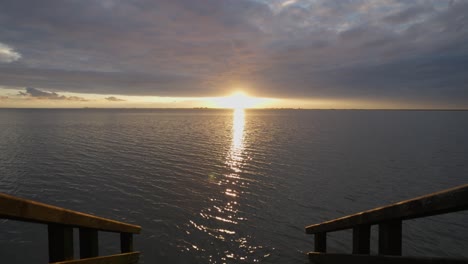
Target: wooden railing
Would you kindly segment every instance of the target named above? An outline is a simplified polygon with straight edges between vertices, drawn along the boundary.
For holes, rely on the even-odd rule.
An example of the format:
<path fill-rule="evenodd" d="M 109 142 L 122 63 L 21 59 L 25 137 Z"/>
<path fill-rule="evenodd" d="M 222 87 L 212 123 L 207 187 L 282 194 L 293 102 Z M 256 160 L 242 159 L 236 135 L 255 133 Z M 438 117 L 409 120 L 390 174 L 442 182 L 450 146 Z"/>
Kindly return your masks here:
<path fill-rule="evenodd" d="M 387 264 L 396 263 L 468 263 L 468 259 L 455 259 L 420 257 L 402 257 L 402 221 L 405 220 L 436 215 L 459 211 L 468 209 L 468 184 L 458 187 L 386 206 L 343 217 L 318 224 L 307 226 L 305 230 L 307 234 L 314 234 L 315 238 L 315 251 L 308 254 L 311 262 L 316 263 L 383 263 Z M 340 254 L 326 253 L 326 235 L 327 233 L 347 229 L 353 229 L 353 245 L 352 254 Z M 372 225 L 378 225 L 378 255 L 370 255 L 370 231 Z"/>
<path fill-rule="evenodd" d="M 133 225 L 103 218 L 70 210 L 12 196 L 0 193 L 0 218 L 44 224 L 48 224 L 48 239 L 49 263 L 57 263 L 70 264 L 74 263 L 87 264 L 109 264 L 116 263 L 123 264 L 138 263 L 139 253 L 133 250 L 133 234 L 139 234 L 141 230 L 140 226 Z M 99 253 L 98 240 L 98 231 L 115 232 L 120 234 L 120 240 L 121 254 L 98 257 Z M 79 228 L 79 243 L 80 259 L 74 261 L 73 228 Z"/>

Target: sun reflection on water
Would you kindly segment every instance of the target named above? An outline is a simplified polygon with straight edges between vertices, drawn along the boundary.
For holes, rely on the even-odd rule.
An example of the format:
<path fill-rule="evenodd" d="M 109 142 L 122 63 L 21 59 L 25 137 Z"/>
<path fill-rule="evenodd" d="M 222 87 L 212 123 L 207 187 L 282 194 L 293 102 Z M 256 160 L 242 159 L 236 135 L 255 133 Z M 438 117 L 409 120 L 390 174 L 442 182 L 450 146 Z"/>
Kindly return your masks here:
<path fill-rule="evenodd" d="M 244 132 L 245 122 L 245 114 L 244 109 L 235 109 L 233 113 L 233 129 L 232 152 L 236 152 L 234 153 L 237 154 L 242 151 L 243 147 Z"/>
<path fill-rule="evenodd" d="M 226 160 L 227 164 L 230 168 L 236 172 L 240 172 L 241 170 L 240 165 L 243 160 L 244 142 L 245 113 L 243 109 L 235 109 L 233 112 L 232 138 L 232 144 Z"/>
<path fill-rule="evenodd" d="M 210 206 L 202 210 L 199 214 L 200 219 L 196 220 L 190 220 L 190 225 L 198 230 L 210 236 L 214 239 L 212 245 L 217 245 L 217 257 L 210 255 L 209 262 L 214 263 L 225 262 L 229 259 L 236 261 L 247 262 L 257 262 L 266 257 L 265 250 L 262 246 L 251 245 L 252 235 L 243 231 L 246 228 L 243 226 L 248 219 L 245 214 L 242 208 L 243 203 L 247 201 L 246 193 L 248 193 L 249 186 L 253 180 L 246 178 L 243 174 L 243 168 L 249 159 L 245 152 L 246 146 L 245 128 L 246 118 L 245 110 L 241 108 L 235 108 L 232 113 L 232 117 L 231 138 L 230 147 L 225 156 L 225 172 L 218 177 L 215 175 L 210 175 L 210 181 L 221 187 L 220 192 L 214 197 L 210 197 Z M 193 251 L 193 247 L 185 250 Z M 199 251 L 204 249 L 195 249 Z"/>

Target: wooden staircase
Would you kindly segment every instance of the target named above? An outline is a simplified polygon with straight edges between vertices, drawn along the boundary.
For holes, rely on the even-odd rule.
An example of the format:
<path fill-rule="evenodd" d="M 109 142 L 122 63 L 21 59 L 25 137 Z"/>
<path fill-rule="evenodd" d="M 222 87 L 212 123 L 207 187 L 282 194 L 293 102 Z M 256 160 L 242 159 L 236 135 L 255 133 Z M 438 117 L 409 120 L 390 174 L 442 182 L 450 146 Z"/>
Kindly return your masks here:
<path fill-rule="evenodd" d="M 317 224 L 307 226 L 305 230 L 307 234 L 314 234 L 315 238 L 315 251 L 308 254 L 311 262 L 316 263 L 330 264 L 335 263 L 349 263 L 402 264 L 410 263 L 415 264 L 432 264 L 439 263 L 449 264 L 468 263 L 468 259 L 455 259 L 420 257 L 410 257 L 402 256 L 402 222 L 406 220 L 460 211 L 468 209 L 468 184 L 458 187 L 427 195 L 347 216 Z M 326 242 L 326 237 L 327 233 L 347 229 L 353 229 L 353 245 L 352 254 L 343 254 L 327 253 Z M 370 231 L 372 225 L 378 225 L 378 255 L 370 255 Z"/>
<path fill-rule="evenodd" d="M 138 263 L 140 253 L 133 250 L 133 234 L 139 234 L 141 230 L 140 226 L 133 225 L 70 210 L 12 196 L 0 193 L 0 218 L 43 224 L 48 225 L 48 239 L 49 263 L 74 264 L 131 264 Z M 106 256 L 99 256 L 98 239 L 98 231 L 113 232 L 120 233 L 120 238 L 121 254 Z M 79 251 L 80 259 L 74 259 L 73 232 L 73 228 L 79 228 Z"/>

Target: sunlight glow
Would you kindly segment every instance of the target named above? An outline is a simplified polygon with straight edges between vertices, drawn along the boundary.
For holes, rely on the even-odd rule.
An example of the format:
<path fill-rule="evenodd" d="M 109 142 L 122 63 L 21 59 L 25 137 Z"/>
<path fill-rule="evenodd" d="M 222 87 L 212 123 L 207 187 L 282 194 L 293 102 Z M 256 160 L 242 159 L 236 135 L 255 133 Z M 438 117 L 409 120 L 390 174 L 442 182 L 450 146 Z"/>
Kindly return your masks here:
<path fill-rule="evenodd" d="M 254 108 L 261 107 L 266 104 L 273 100 L 266 98 L 258 98 L 249 96 L 243 92 L 239 91 L 229 96 L 225 97 L 213 98 L 211 99 L 216 107 L 225 108 L 237 109 Z"/>

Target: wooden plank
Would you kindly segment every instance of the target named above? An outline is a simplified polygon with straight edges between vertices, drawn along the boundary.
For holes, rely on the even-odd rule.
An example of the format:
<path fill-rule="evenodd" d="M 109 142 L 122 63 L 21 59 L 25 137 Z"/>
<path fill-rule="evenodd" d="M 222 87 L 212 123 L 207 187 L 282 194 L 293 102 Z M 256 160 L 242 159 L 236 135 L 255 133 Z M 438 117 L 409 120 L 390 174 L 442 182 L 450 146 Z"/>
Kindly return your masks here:
<path fill-rule="evenodd" d="M 92 258 L 76 260 L 65 261 L 52 263 L 50 264 L 137 264 L 139 259 L 140 252 L 130 252 L 132 253 L 128 253 L 106 256 L 104 256 Z"/>
<path fill-rule="evenodd" d="M 352 228 L 358 225 L 371 225 L 386 221 L 395 220 L 404 220 L 435 215 L 464 210 L 468 210 L 468 183 L 458 187 L 427 195 L 404 201 L 390 205 L 366 211 L 351 215 L 317 224 L 311 225 L 306 227 L 306 233 L 310 234 L 335 231 Z"/>
<path fill-rule="evenodd" d="M 73 229 L 67 226 L 54 224 L 48 224 L 48 240 L 49 258 L 49 262 L 53 262 L 73 259 L 74 255 L 73 238 Z"/>
<path fill-rule="evenodd" d="M 316 233 L 314 236 L 314 248 L 316 252 L 326 252 L 326 233 Z"/>
<path fill-rule="evenodd" d="M 386 256 L 366 255 L 337 254 L 311 252 L 312 253 L 308 253 L 309 259 L 311 263 L 320 264 L 344 264 L 342 263 L 351 264 L 412 264 L 468 264 L 468 259 L 459 259 L 441 258 L 419 257 Z"/>
<path fill-rule="evenodd" d="M 82 228 L 80 228 L 79 231 L 80 254 L 80 259 L 87 258 L 95 257 L 99 256 L 98 235 L 98 231 L 94 229 Z"/>
<path fill-rule="evenodd" d="M 369 254 L 370 252 L 370 236 L 371 226 L 369 225 L 360 225 L 353 228 L 353 254 Z"/>
<path fill-rule="evenodd" d="M 394 221 L 384 222 L 379 225 L 379 254 L 384 255 L 396 255 L 398 256 L 402 254 L 402 220 L 392 220 Z"/>
<path fill-rule="evenodd" d="M 105 231 L 113 232 L 140 233 L 141 227 L 136 225 L 129 224 L 95 216 L 45 204 L 0 193 L 0 218 L 4 218 L 22 221 L 47 224 L 52 223 L 61 224 L 76 227 L 83 227 Z"/>
<path fill-rule="evenodd" d="M 131 252 L 133 251 L 133 235 L 130 233 L 121 233 L 120 235 L 121 247 L 121 251 L 122 253 Z"/>

